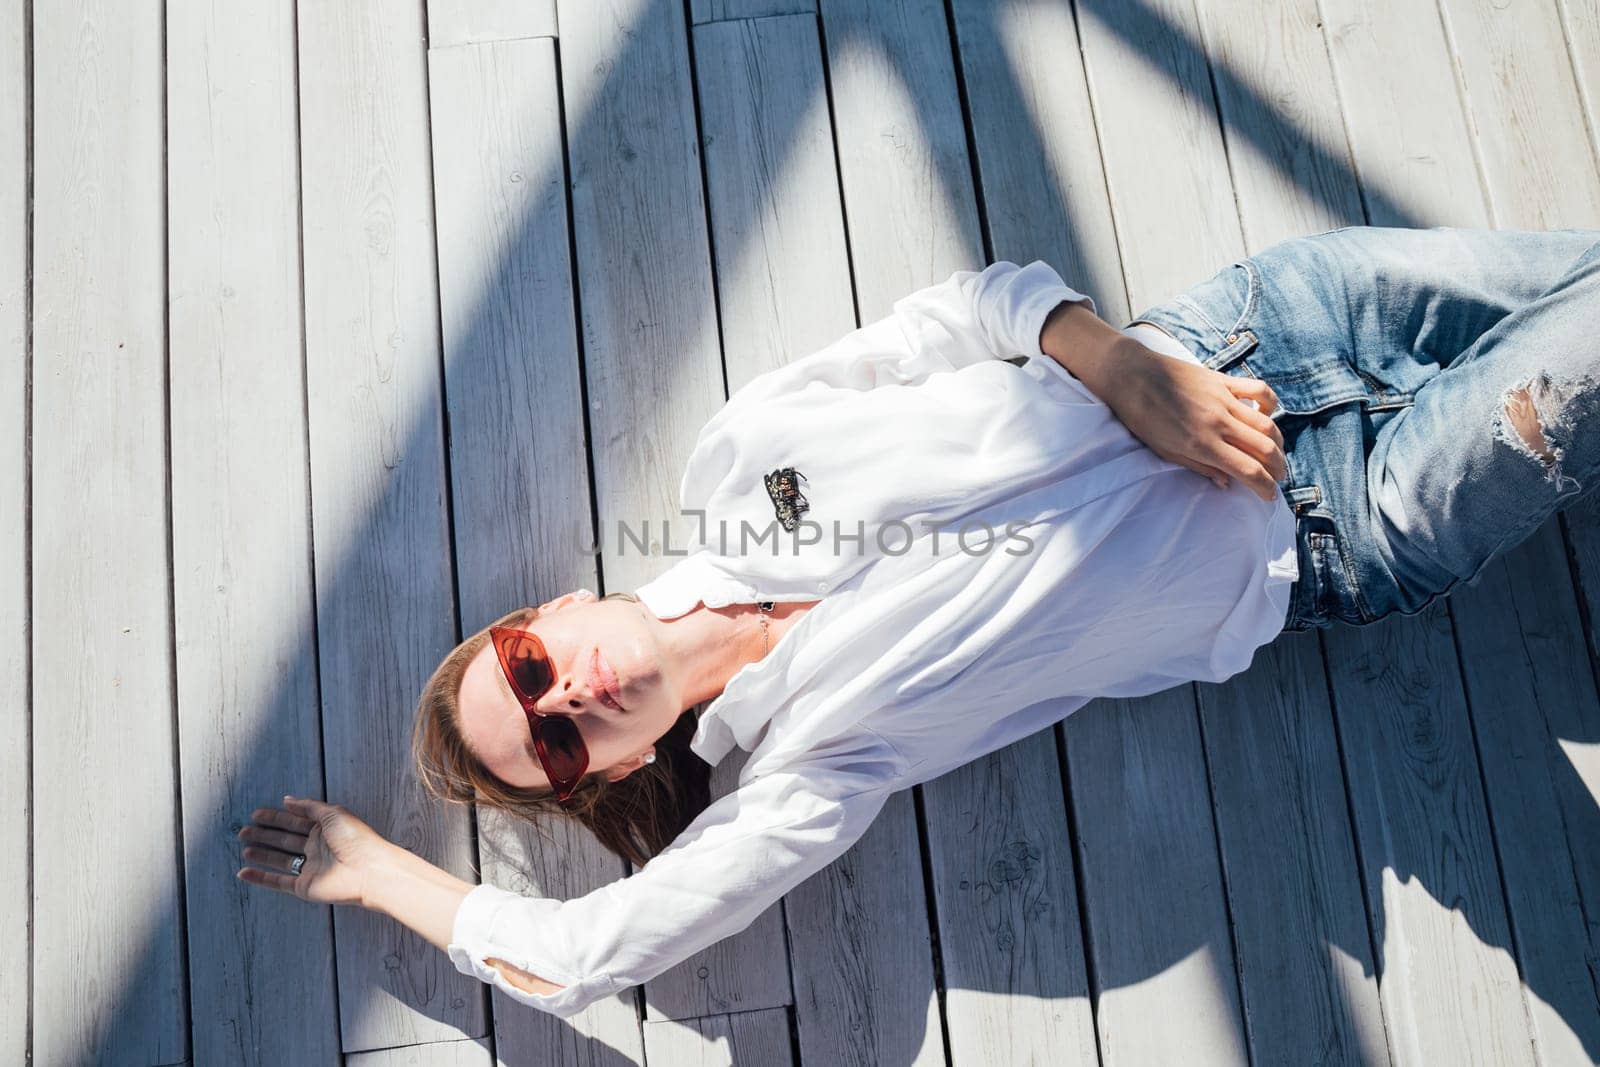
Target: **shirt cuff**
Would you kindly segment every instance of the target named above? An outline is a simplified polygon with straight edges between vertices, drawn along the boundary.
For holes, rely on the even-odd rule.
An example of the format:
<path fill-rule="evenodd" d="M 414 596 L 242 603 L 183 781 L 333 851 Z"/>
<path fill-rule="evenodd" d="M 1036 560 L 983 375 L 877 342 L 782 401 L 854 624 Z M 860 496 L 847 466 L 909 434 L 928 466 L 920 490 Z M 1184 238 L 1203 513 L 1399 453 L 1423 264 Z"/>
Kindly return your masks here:
<path fill-rule="evenodd" d="M 1035 260 L 1020 271 L 1017 280 L 1025 284 L 1031 289 L 1018 308 L 1016 320 L 1021 336 L 1015 340 L 1021 352 L 1035 358 L 1049 358 L 1042 350 L 1041 335 L 1046 320 L 1052 311 L 1062 303 L 1085 303 L 1090 311 L 1098 313 L 1091 297 L 1064 284 L 1055 270 L 1043 261 Z"/>
<path fill-rule="evenodd" d="M 506 944 L 497 939 L 496 928 L 508 908 L 514 906 L 522 911 L 520 926 L 526 927 L 529 919 L 554 913 L 561 901 L 523 896 L 482 882 L 464 897 L 455 916 L 447 954 L 458 970 L 496 988 L 514 1000 L 566 1018 L 616 991 L 616 984 L 608 974 L 580 977 L 529 954 L 527 944 Z M 560 991 L 546 994 L 534 993 L 514 985 L 499 969 L 485 962 L 491 956 L 563 987 Z M 519 941 L 526 941 L 526 931 Z"/>

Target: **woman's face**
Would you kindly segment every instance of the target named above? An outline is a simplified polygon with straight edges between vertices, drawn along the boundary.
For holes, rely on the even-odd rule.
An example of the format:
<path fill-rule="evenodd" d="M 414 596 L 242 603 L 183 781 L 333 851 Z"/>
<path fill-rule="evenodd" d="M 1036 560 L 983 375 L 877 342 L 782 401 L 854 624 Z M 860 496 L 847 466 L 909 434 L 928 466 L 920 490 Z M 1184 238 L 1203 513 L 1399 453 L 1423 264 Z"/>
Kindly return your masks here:
<path fill-rule="evenodd" d="M 679 682 L 666 667 L 658 639 L 659 624 L 641 603 L 619 598 L 599 601 L 586 590 L 563 595 L 543 606 L 538 617 L 521 628 L 539 638 L 550 658 L 556 681 L 534 704 L 538 712 L 565 714 L 573 719 L 589 754 L 588 774 L 615 781 L 643 765 L 643 757 L 677 720 L 684 709 Z M 510 688 L 491 641 L 472 659 L 463 676 L 459 694 L 460 724 L 468 746 L 494 775 L 511 785 L 526 788 L 550 787 L 533 745 L 528 720 Z M 607 671 L 615 678 L 621 706 L 613 706 L 601 691 Z"/>

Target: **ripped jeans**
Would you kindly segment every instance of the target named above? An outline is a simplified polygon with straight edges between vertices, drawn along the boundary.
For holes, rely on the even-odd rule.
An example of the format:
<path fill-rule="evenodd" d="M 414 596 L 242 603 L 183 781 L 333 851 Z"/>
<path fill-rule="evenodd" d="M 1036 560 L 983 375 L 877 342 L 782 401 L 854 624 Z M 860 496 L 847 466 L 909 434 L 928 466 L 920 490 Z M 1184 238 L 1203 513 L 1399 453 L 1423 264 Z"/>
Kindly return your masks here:
<path fill-rule="evenodd" d="M 1291 592 L 1286 629 L 1370 623 L 1390 614 L 1415 614 L 1532 534 L 1547 518 L 1585 494 L 1600 478 L 1600 230 L 1508 231 L 1445 228 L 1415 229 L 1354 226 L 1282 241 L 1136 317 L 1170 333 L 1215 370 L 1263 379 L 1279 398 L 1272 416 L 1283 434 L 1289 475 L 1282 491 L 1297 517 L 1300 575 Z"/>

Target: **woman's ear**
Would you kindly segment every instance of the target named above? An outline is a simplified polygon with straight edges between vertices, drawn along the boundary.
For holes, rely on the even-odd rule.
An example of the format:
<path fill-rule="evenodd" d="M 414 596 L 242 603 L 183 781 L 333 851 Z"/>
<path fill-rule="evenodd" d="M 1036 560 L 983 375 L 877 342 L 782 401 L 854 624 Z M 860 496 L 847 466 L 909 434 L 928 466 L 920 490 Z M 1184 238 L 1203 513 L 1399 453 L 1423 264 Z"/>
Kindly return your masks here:
<path fill-rule="evenodd" d="M 539 609 L 541 613 L 557 610 L 571 603 L 593 602 L 596 598 L 594 593 L 586 589 L 579 589 L 564 594 L 541 605 Z"/>
<path fill-rule="evenodd" d="M 647 755 L 653 758 L 654 750 L 647 754 L 643 754 L 633 759 L 614 766 L 604 772 L 605 780 L 609 782 L 616 782 L 628 776 L 654 759 L 647 759 Z"/>

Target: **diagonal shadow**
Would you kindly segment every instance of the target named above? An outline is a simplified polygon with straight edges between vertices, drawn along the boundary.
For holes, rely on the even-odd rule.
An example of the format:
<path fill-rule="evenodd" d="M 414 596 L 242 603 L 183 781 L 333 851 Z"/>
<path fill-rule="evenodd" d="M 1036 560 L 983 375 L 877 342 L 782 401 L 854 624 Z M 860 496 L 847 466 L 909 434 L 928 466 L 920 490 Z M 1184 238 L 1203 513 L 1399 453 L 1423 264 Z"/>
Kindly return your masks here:
<path fill-rule="evenodd" d="M 278 918 L 266 898 L 231 882 L 238 856 L 231 831 L 259 800 L 289 791 L 320 795 L 319 781 L 254 773 L 270 764 L 280 728 L 297 721 L 303 688 L 283 683 L 269 692 L 255 732 L 237 738 L 235 762 L 218 773 L 225 783 L 210 810 L 184 812 L 187 906 L 226 885 L 234 896 L 221 908 L 232 914 L 233 945 L 248 946 L 249 965 L 263 974 L 279 974 L 301 962 L 280 928 L 263 928 L 262 917 Z M 682 5 L 669 0 L 648 0 L 634 18 L 595 95 L 567 127 L 571 156 L 610 163 L 611 177 L 622 171 L 618 159 L 628 122 L 649 121 L 648 91 L 628 79 L 648 41 L 684 15 Z M 357 506 L 355 546 L 347 556 L 319 563 L 318 606 L 370 605 L 372 568 L 403 589 L 412 561 L 389 547 L 408 536 L 405 524 L 429 489 L 397 478 L 386 479 L 376 496 Z M 1340 174 L 1362 189 L 1343 158 L 1320 146 L 1234 73 L 1209 62 L 1219 95 L 1235 102 L 1224 134 L 1246 138 L 1294 184 L 1319 201 L 1333 194 L 1307 178 L 1307 172 Z M 250 988 L 227 1025 L 259 1036 L 248 1052 L 261 1064 L 283 1060 L 273 1035 L 284 1018 L 326 1019 L 334 991 L 325 981 L 292 985 L 295 1001 L 256 1002 Z M 451 376 L 466 379 L 488 371 L 480 364 L 502 345 L 500 302 L 512 297 L 497 287 L 483 293 L 464 342 L 452 356 Z M 144 1002 L 137 990 L 164 977 L 162 947 L 148 936 L 134 949 L 119 986 L 109 994 L 107 1020 L 124 1019 Z M 690 317 L 650 336 L 649 357 L 669 364 L 699 350 L 716 325 Z M 394 445 L 398 468 L 431 468 L 441 447 L 438 424 L 431 417 L 417 419 Z M 407 631 L 407 610 L 455 619 L 455 593 L 447 601 L 390 605 L 369 632 L 380 636 Z M 1172 46 L 1204 52 L 1140 0 L 1126 0 L 1126 15 L 1106 22 L 1119 35 L 1134 32 L 1133 17 L 1163 26 Z M 196 953 L 189 959 L 190 981 L 196 984 L 217 980 L 231 953 Z M 290 675 L 318 670 L 318 633 L 296 634 Z M 412 704 L 397 697 L 384 709 L 323 707 L 324 716 L 381 715 L 408 723 Z M 1368 217 L 1402 221 L 1407 213 L 1380 190 L 1365 189 Z M 401 840 L 410 836 L 399 811 L 362 813 Z M 1001 82 L 1006 98 L 1027 115 L 1016 73 L 1007 69 Z M 1047 159 L 1038 131 L 1021 122 L 1028 135 L 1020 150 Z M 415 1009 L 438 1018 L 454 1014 L 444 1004 L 412 1002 Z M 503 566 L 509 589 L 525 582 L 514 559 Z M 1060 218 L 1064 247 L 1078 248 L 1070 217 Z M 369 651 L 374 661 L 395 664 L 394 654 L 375 644 Z M 507 265 L 527 260 L 525 250 L 511 248 L 501 257 Z M 918 98 L 915 104 L 927 123 L 934 102 Z M 322 644 L 348 640 L 350 635 L 322 632 Z M 553 160 L 550 172 L 564 183 L 563 161 Z M 115 1047 L 109 1025 L 98 1047 Z M 728 232 L 755 233 L 760 228 L 742 223 Z M 381 974 L 377 964 L 353 960 L 353 965 Z M 785 150 L 793 144 L 792 128 L 783 130 Z M 413 695 L 423 678 L 411 677 L 406 684 Z M 1056 203 L 1066 203 L 1063 189 L 1051 188 Z M 195 932 L 214 937 L 222 923 Z M 588 180 L 602 182 L 608 175 L 595 173 Z M 349 606 L 332 614 L 349 618 Z M 781 170 L 787 154 L 773 161 Z M 580 234 L 578 255 L 586 254 Z"/>

